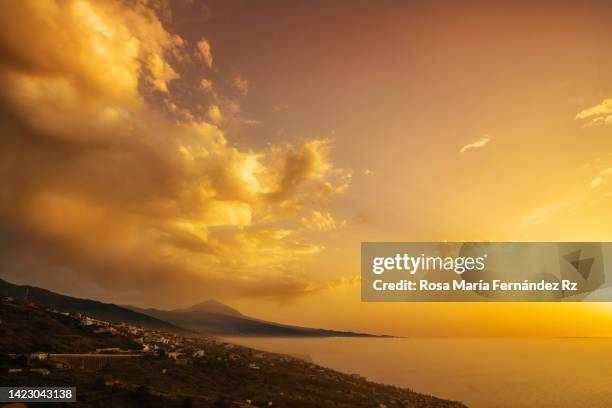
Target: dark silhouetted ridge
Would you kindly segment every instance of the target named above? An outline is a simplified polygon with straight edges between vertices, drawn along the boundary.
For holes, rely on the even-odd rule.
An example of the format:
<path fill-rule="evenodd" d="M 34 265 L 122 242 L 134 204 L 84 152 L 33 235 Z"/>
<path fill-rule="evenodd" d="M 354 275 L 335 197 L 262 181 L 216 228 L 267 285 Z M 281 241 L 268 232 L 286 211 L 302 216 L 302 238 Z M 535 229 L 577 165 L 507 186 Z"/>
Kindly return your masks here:
<path fill-rule="evenodd" d="M 185 331 L 184 329 L 149 315 L 140 313 L 114 304 L 101 302 L 93 300 L 77 298 L 60 294 L 44 289 L 32 286 L 12 284 L 4 280 L 0 279 L 0 296 L 9 296 L 19 300 L 24 300 L 27 294 L 27 300 L 45 307 L 52 308 L 65 312 L 80 313 L 96 319 L 117 323 L 126 323 L 132 325 L 141 326 L 149 329 L 153 329 L 177 332 Z"/>

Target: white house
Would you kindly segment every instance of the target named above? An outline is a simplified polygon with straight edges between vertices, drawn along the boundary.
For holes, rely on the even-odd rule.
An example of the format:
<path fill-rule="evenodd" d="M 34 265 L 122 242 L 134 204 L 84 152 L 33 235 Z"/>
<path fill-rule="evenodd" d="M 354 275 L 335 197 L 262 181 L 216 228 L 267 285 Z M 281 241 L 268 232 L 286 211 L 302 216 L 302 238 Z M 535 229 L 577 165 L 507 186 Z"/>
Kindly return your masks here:
<path fill-rule="evenodd" d="M 46 360 L 48 357 L 48 353 L 42 352 L 37 352 L 30 354 L 30 359 L 41 360 Z"/>

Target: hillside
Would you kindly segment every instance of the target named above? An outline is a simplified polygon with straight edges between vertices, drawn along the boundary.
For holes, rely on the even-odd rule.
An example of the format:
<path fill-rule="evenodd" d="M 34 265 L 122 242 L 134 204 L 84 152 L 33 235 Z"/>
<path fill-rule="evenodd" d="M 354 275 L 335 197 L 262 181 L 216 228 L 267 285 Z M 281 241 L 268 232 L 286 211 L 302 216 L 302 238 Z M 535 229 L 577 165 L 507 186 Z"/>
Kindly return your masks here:
<path fill-rule="evenodd" d="M 86 299 L 82 299 L 59 294 L 48 290 L 32 286 L 12 284 L 4 280 L 0 279 L 0 296 L 8 296 L 23 300 L 27 294 L 28 300 L 45 307 L 54 308 L 61 311 L 81 313 L 96 319 L 119 323 L 125 322 L 132 325 L 145 327 L 151 329 L 155 329 L 180 332 L 185 330 L 172 324 L 168 323 L 157 318 L 112 304 Z"/>
<path fill-rule="evenodd" d="M 86 352 L 97 346 L 110 347 L 119 346 L 112 341 L 130 341 L 128 337 L 119 336 L 115 339 L 88 332 L 87 327 L 76 327 L 63 315 L 17 304 L 0 304 L 2 319 L 0 341 L 0 383 L 4 386 L 64 386 L 68 384 L 77 388 L 77 407 L 154 407 L 241 408 L 265 407 L 308 408 L 332 407 L 341 408 L 401 407 L 420 408 L 466 408 L 463 404 L 417 393 L 408 389 L 373 383 L 360 376 L 342 373 L 285 355 L 264 352 L 199 336 L 195 337 L 163 335 L 174 339 L 172 344 L 157 343 L 159 352 L 133 352 L 131 358 L 106 360 L 106 364 L 99 366 L 57 366 L 52 355 L 45 362 L 20 356 L 11 357 L 9 353 L 29 354 L 47 346 L 47 350 L 54 352 Z M 93 354 L 86 357 L 95 360 L 101 355 Z M 193 353 L 198 349 L 202 354 L 196 357 Z M 45 368 L 46 374 L 35 371 Z M 144 337 L 152 336 L 145 331 Z M 44 329 L 45 336 L 39 336 Z M 84 359 L 81 353 L 77 358 Z"/>
<path fill-rule="evenodd" d="M 150 329 L 180 333 L 188 331 L 194 331 L 202 334 L 222 336 L 265 336 L 288 337 L 387 337 L 367 334 L 316 328 L 309 328 L 270 322 L 246 316 L 239 311 L 215 300 L 208 300 L 197 304 L 189 308 L 169 311 L 154 309 L 143 309 L 132 306 L 120 306 L 88 299 L 83 299 L 60 294 L 41 288 L 25 285 L 16 285 L 0 279 L 0 296 L 9 296 L 22 300 L 27 296 L 28 300 L 45 307 L 52 308 L 62 311 L 80 313 L 96 319 L 117 323 L 125 323 Z"/>
<path fill-rule="evenodd" d="M 0 302 L 0 353 L 28 353 L 34 351 L 57 353 L 91 352 L 98 348 L 141 349 L 139 346 L 125 337 L 106 334 L 94 334 L 93 329 L 80 325 L 76 318 L 46 311 L 38 308 L 28 307 L 14 303 Z"/>
<path fill-rule="evenodd" d="M 259 336 L 282 337 L 387 337 L 368 334 L 331 330 L 327 329 L 311 328 L 275 323 L 249 317 L 242 314 L 236 310 L 223 305 L 234 312 L 230 314 L 220 313 L 213 313 L 206 311 L 191 311 L 179 310 L 169 311 L 154 309 L 142 309 L 131 306 L 125 306 L 139 312 L 169 322 L 178 326 L 193 330 L 204 334 L 222 336 Z"/>

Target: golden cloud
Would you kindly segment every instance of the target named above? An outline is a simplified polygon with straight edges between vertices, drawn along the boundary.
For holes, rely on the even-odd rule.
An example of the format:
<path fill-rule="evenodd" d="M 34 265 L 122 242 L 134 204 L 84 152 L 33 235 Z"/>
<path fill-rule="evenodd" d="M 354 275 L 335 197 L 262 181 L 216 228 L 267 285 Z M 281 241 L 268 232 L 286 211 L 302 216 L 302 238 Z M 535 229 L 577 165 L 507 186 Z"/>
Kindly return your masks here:
<path fill-rule="evenodd" d="M 346 220 L 336 221 L 335 217 L 329 212 L 324 212 L 313 210 L 309 218 L 303 217 L 301 220 L 302 225 L 308 229 L 312 230 L 321 231 L 329 231 L 338 229 L 346 226 Z"/>
<path fill-rule="evenodd" d="M 222 116 L 218 105 L 211 106 L 203 115 L 173 101 L 172 83 L 183 81 L 180 68 L 189 53 L 199 52 L 205 65 L 212 67 L 211 45 L 205 39 L 192 46 L 164 29 L 156 13 L 143 2 L 124 3 L 106 2 L 32 0 L 6 3 L 0 16 L 0 125 L 4 131 L 0 144 L 0 242 L 4 269 L 31 276 L 41 283 L 55 279 L 58 273 L 67 273 L 105 288 L 139 293 L 144 303 L 159 298 L 160 293 L 198 296 L 231 293 L 294 296 L 307 292 L 308 282 L 291 271 L 323 249 L 321 244 L 306 241 L 300 231 L 301 214 L 308 214 L 331 195 L 347 189 L 351 172 L 335 168 L 330 159 L 331 142 L 314 139 L 298 144 L 273 145 L 261 151 L 241 150 L 230 144 L 220 124 Z M 150 97 L 156 92 L 162 99 Z"/>
<path fill-rule="evenodd" d="M 249 81 L 241 76 L 238 76 L 233 79 L 232 83 L 232 87 L 238 91 L 242 96 L 246 96 L 248 94 L 249 90 Z"/>
<path fill-rule="evenodd" d="M 612 125 L 612 99 L 606 99 L 599 104 L 583 110 L 576 115 L 575 120 L 588 120 L 584 126 L 588 127 L 600 125 Z"/>
<path fill-rule="evenodd" d="M 482 138 L 475 142 L 464 145 L 459 151 L 460 153 L 464 153 L 469 150 L 472 149 L 478 149 L 484 147 L 490 140 L 489 136 L 485 134 Z"/>
<path fill-rule="evenodd" d="M 208 40 L 204 38 L 197 43 L 197 47 L 199 51 L 199 56 L 205 63 L 209 68 L 212 68 L 213 60 L 212 52 L 210 44 Z"/>

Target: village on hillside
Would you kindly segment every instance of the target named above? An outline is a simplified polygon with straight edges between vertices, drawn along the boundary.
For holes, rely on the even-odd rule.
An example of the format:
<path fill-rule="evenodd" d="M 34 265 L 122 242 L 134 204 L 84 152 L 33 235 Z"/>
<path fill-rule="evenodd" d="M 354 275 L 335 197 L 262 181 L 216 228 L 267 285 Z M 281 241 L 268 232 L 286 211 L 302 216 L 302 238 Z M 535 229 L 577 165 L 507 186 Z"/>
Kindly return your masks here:
<path fill-rule="evenodd" d="M 46 375 L 51 371 L 47 368 L 38 368 L 39 363 L 45 362 L 44 366 L 58 369 L 79 368 L 84 369 L 101 367 L 122 359 L 152 355 L 166 357 L 177 365 L 188 365 L 206 357 L 206 348 L 214 347 L 221 348 L 226 351 L 215 357 L 217 361 L 237 361 L 244 357 L 237 353 L 238 347 L 233 344 L 223 342 L 208 336 L 183 336 L 175 333 L 146 329 L 140 326 L 135 326 L 124 323 L 117 323 L 96 319 L 81 313 L 69 313 L 50 308 L 44 308 L 30 301 L 18 301 L 11 297 L 2 297 L 1 302 L 5 303 L 20 304 L 29 308 L 41 309 L 47 312 L 64 316 L 73 320 L 74 324 L 96 335 L 101 335 L 123 337 L 133 343 L 130 348 L 110 347 L 98 348 L 89 353 L 76 352 L 72 353 L 56 353 L 38 350 L 34 351 L 27 356 L 28 365 L 33 367 L 28 369 Z M 264 360 L 266 353 L 259 352 L 252 355 L 254 361 L 248 364 L 249 368 L 257 370 L 261 367 L 256 363 Z M 8 356 L 13 359 L 23 358 L 24 355 L 9 352 Z M 7 372 L 12 373 L 22 372 L 25 368 L 9 368 Z"/>
<path fill-rule="evenodd" d="M 290 407 L 465 408 L 463 404 L 417 393 L 411 390 L 371 382 L 357 374 L 345 374 L 317 365 L 305 358 L 260 351 L 230 343 L 206 335 L 173 333 L 98 319 L 79 313 L 69 313 L 5 296 L 0 302 L 0 382 L 5 386 L 77 386 L 77 406 L 149 407 L 210 407 L 214 408 L 253 407 Z"/>

